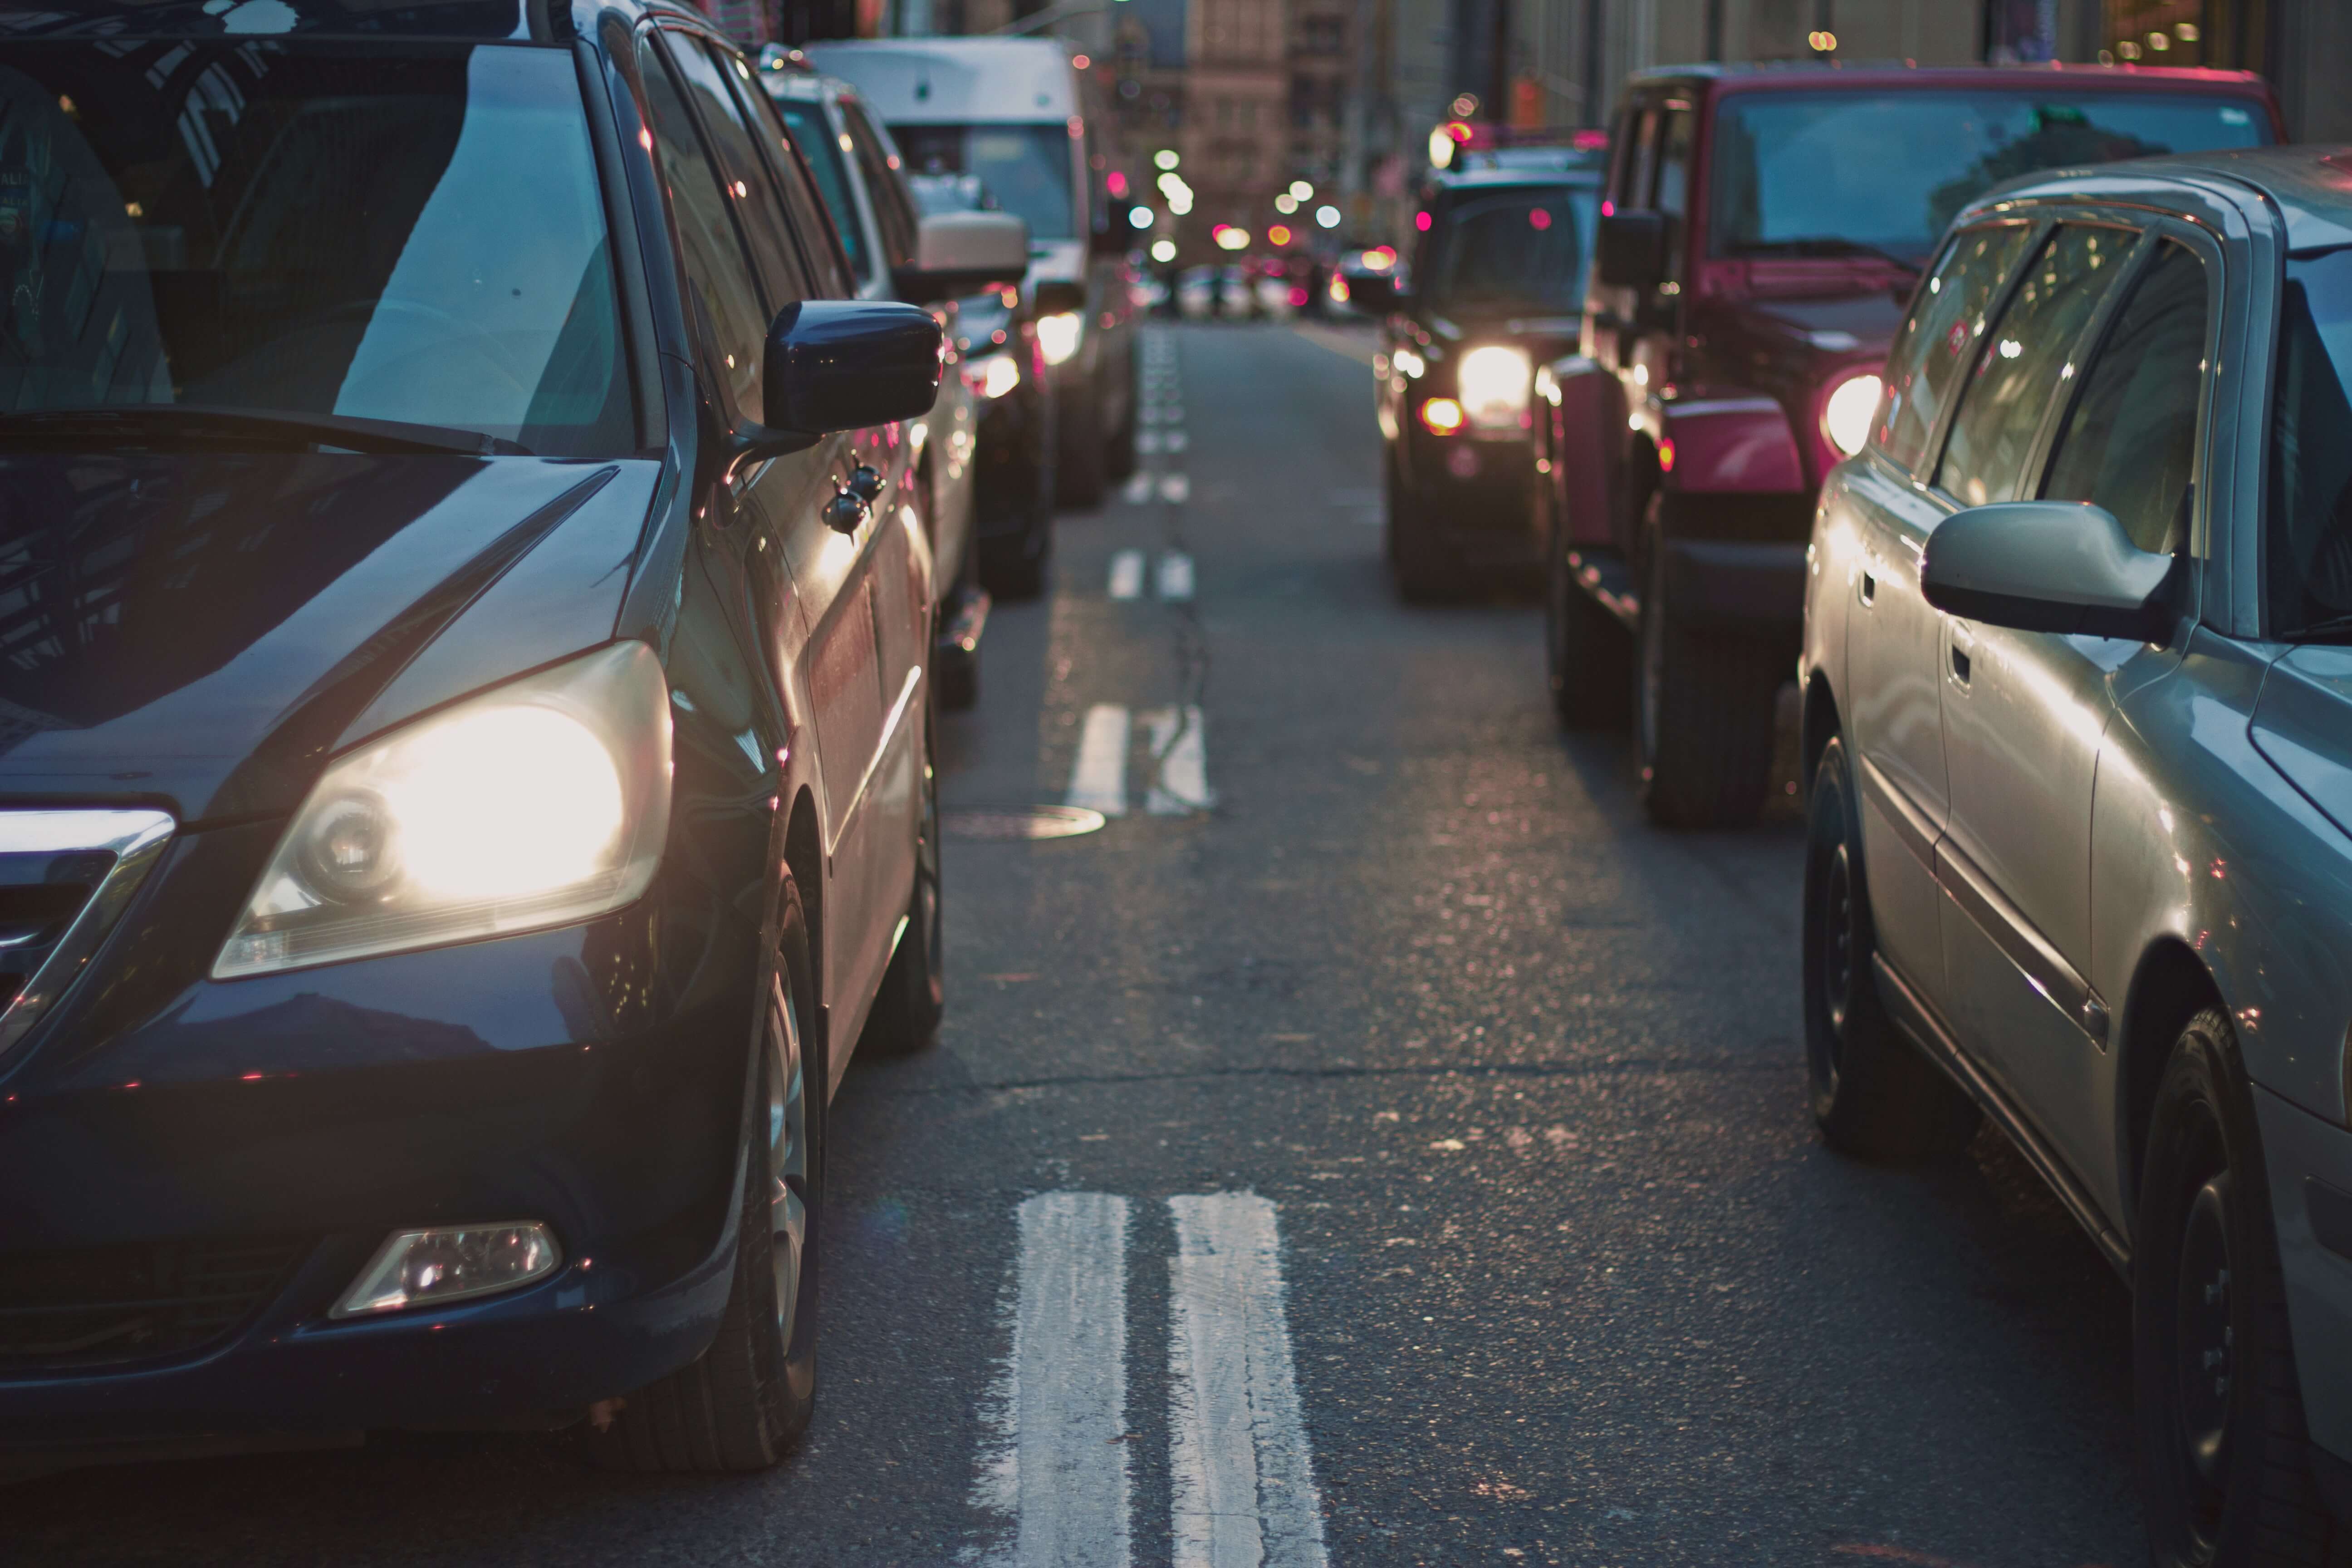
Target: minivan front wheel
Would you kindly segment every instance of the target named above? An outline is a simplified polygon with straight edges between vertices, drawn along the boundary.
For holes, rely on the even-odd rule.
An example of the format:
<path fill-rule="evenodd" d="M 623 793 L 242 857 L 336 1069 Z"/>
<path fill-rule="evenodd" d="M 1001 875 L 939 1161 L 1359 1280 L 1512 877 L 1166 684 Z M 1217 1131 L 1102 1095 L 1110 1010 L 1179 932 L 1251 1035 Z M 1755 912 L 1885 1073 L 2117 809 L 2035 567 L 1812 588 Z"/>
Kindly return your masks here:
<path fill-rule="evenodd" d="M 603 1468 L 640 1472 L 760 1471 L 779 1463 L 803 1433 L 813 1416 L 824 1173 L 824 1073 L 808 1047 L 815 1037 L 806 927 L 795 888 L 786 882 L 778 953 L 761 996 L 760 1060 L 742 1162 L 744 1175 L 730 1293 L 714 1342 L 694 1362 L 625 1399 L 586 1434 L 590 1457 Z"/>
<path fill-rule="evenodd" d="M 2250 1568 L 2255 1564 L 2336 1563 L 2352 1559 L 2352 1542 L 2315 1494 L 2282 1277 L 2252 1107 L 2226 1014 L 2210 1007 L 2189 1020 L 2177 1038 L 2158 1084 L 2146 1145 L 2133 1262 L 2134 1363 L 2142 1484 L 2153 1561 L 2161 1568 Z"/>

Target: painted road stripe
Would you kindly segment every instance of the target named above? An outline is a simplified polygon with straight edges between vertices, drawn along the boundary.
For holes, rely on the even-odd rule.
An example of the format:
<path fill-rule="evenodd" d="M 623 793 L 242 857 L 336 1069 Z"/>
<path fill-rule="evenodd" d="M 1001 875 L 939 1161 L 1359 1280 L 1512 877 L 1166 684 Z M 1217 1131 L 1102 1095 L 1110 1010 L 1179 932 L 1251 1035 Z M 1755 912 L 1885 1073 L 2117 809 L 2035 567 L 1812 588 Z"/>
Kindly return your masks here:
<path fill-rule="evenodd" d="M 983 1417 L 992 1441 L 972 1499 L 978 1510 L 1004 1522 L 1009 1539 L 981 1559 L 992 1568 L 1127 1568 L 1131 1562 L 1130 1479 L 1126 1418 L 1126 1254 L 1129 1205 L 1126 1197 L 1060 1191 L 1031 1197 L 1019 1205 L 1019 1257 L 1010 1359 Z"/>
<path fill-rule="evenodd" d="M 1130 732 L 1130 715 L 1126 706 L 1097 703 L 1087 711 L 1066 802 L 1069 806 L 1089 808 L 1112 818 L 1127 815 L 1125 775 Z"/>
<path fill-rule="evenodd" d="M 1165 433 L 1163 445 L 1166 451 L 1171 453 L 1180 453 L 1185 451 L 1189 444 L 1188 435 L 1182 429 L 1173 429 Z"/>
<path fill-rule="evenodd" d="M 1165 449 L 1165 437 L 1157 430 L 1141 430 L 1137 437 L 1137 445 L 1139 454 L 1156 454 Z"/>
<path fill-rule="evenodd" d="M 1171 1197 L 1179 1250 L 1171 1262 L 1171 1556 L 1178 1568 L 1328 1568 L 1319 1500 L 1305 1431 L 1286 1321 L 1275 1204 L 1253 1193 L 1223 1193 Z"/>
<path fill-rule="evenodd" d="M 1156 765 L 1156 778 L 1146 793 L 1145 811 L 1152 816 L 1186 816 L 1210 809 L 1214 803 L 1206 777 L 1204 717 L 1199 705 L 1188 705 L 1180 709 L 1158 710 L 1146 715 L 1149 745 Z"/>
<path fill-rule="evenodd" d="M 1161 499 L 1172 502 L 1182 502 L 1189 500 L 1189 477 L 1182 473 L 1167 473 L 1160 476 L 1159 487 Z"/>
<path fill-rule="evenodd" d="M 1131 600 L 1140 596 L 1144 574 L 1144 553 L 1139 549 L 1125 549 L 1114 552 L 1109 563 L 1108 593 L 1113 600 Z"/>
<path fill-rule="evenodd" d="M 1194 564 L 1191 555 L 1179 552 L 1168 552 L 1160 558 L 1156 576 L 1156 592 L 1160 599 L 1170 602 L 1190 601 L 1192 597 L 1194 589 Z"/>
<path fill-rule="evenodd" d="M 1137 472 L 1127 480 L 1121 492 L 1123 501 L 1131 505 L 1142 504 L 1151 500 L 1154 491 L 1153 477 L 1149 472 Z"/>

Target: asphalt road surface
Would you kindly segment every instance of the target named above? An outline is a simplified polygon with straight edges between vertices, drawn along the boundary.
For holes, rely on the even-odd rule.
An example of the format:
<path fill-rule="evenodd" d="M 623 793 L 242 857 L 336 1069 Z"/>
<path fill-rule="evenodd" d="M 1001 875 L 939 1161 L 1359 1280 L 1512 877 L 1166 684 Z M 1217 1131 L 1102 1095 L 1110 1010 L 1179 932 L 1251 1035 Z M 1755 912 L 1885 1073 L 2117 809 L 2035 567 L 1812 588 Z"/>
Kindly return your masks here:
<path fill-rule="evenodd" d="M 974 835 L 992 810 L 1079 800 L 1110 815 L 1102 831 L 1044 843 L 950 836 L 946 864 L 951 1009 L 939 1047 L 920 1059 L 855 1065 L 835 1103 L 820 1407 L 803 1451 L 776 1474 L 742 1479 L 614 1479 L 545 1436 L 396 1436 L 353 1450 L 79 1472 L 0 1491 L 0 1561 L 163 1564 L 1914 1564 L 2071 1568 L 2142 1559 L 2131 1476 L 2126 1295 L 2019 1161 L 1990 1135 L 1949 1164 L 1896 1172 L 1854 1165 L 1819 1145 L 1805 1111 L 1796 999 L 1800 827 L 1792 804 L 1745 834 L 1666 836 L 1639 819 L 1622 738 L 1560 739 L 1549 718 L 1531 602 L 1401 609 L 1383 574 L 1369 342 L 1359 330 L 1153 326 L 1148 474 L 1097 512 L 1062 520 L 1053 595 L 991 621 L 980 709 L 942 722 L 946 807 Z"/>

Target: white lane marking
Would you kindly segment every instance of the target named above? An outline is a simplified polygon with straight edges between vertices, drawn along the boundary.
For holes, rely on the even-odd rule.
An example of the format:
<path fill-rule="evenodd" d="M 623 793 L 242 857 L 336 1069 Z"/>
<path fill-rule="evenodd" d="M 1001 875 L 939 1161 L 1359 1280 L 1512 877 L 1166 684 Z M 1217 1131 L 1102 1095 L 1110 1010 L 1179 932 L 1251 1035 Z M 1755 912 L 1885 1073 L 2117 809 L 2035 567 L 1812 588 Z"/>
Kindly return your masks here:
<path fill-rule="evenodd" d="M 1246 1192 L 1173 1196 L 1169 1200 L 1177 1229 L 1178 1255 L 1171 1259 L 1171 1502 L 1172 1562 L 1181 1568 L 1327 1568 L 1321 1505 L 1304 1426 L 1285 1308 L 1276 1207 L 1268 1199 Z"/>
<path fill-rule="evenodd" d="M 1189 477 L 1182 473 L 1167 473 L 1160 476 L 1159 487 L 1160 496 L 1163 500 L 1173 502 L 1183 502 L 1189 500 Z"/>
<path fill-rule="evenodd" d="M 1109 563 L 1108 593 L 1113 600 L 1131 600 L 1140 596 L 1144 574 L 1144 553 L 1139 549 L 1125 549 L 1114 552 Z"/>
<path fill-rule="evenodd" d="M 1018 1206 L 1020 1249 L 1010 1359 L 983 1413 L 992 1438 L 974 1489 L 974 1507 L 1006 1522 L 1010 1542 L 980 1559 L 991 1568 L 1125 1568 L 1131 1563 L 1130 1481 L 1126 1420 L 1126 1252 L 1129 1205 L 1126 1197 L 1058 1191 L 1030 1197 Z"/>
<path fill-rule="evenodd" d="M 1096 704 L 1087 711 L 1065 804 L 1095 810 L 1108 816 L 1122 816 L 1128 813 L 1125 777 L 1130 731 L 1129 710 L 1121 705 Z"/>
<path fill-rule="evenodd" d="M 1194 595 L 1194 563 L 1191 555 L 1179 552 L 1168 552 L 1160 558 L 1156 576 L 1156 589 L 1159 599 L 1171 602 L 1189 601 Z"/>
<path fill-rule="evenodd" d="M 1145 472 L 1138 472 L 1127 480 L 1121 491 L 1121 499 L 1126 504 L 1136 505 L 1144 504 L 1152 499 L 1154 485 L 1152 476 Z"/>
<path fill-rule="evenodd" d="M 1145 454 L 1156 454 L 1165 449 L 1164 438 L 1159 431 L 1147 429 L 1138 432 L 1137 440 L 1138 452 Z"/>
<path fill-rule="evenodd" d="M 1189 444 L 1187 434 L 1182 429 L 1174 429 L 1166 433 L 1164 439 L 1164 449 L 1171 453 L 1180 453 L 1185 451 Z"/>
<path fill-rule="evenodd" d="M 1148 404 L 1140 410 L 1142 422 L 1148 425 L 1177 426 L 1183 422 L 1183 412 L 1181 403 L 1172 400 L 1163 404 Z"/>
<path fill-rule="evenodd" d="M 1176 709 L 1154 710 L 1145 715 L 1150 749 L 1156 764 L 1156 778 L 1146 792 L 1145 811 L 1152 816 L 1186 816 L 1211 809 L 1215 803 L 1206 777 L 1204 717 L 1198 704 Z"/>

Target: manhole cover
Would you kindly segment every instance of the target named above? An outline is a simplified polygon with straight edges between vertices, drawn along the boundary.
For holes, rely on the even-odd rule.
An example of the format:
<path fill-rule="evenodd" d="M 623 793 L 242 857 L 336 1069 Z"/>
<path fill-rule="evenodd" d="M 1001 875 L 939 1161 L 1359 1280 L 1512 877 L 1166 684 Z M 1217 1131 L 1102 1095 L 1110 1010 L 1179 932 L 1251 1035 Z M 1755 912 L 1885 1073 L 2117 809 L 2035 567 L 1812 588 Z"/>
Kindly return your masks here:
<path fill-rule="evenodd" d="M 1060 838 L 1087 834 L 1101 829 L 1106 820 L 1101 813 L 1083 807 L 1043 805 L 1021 808 L 992 808 L 943 812 L 942 826 L 946 837 L 969 840 L 1030 840 Z"/>

